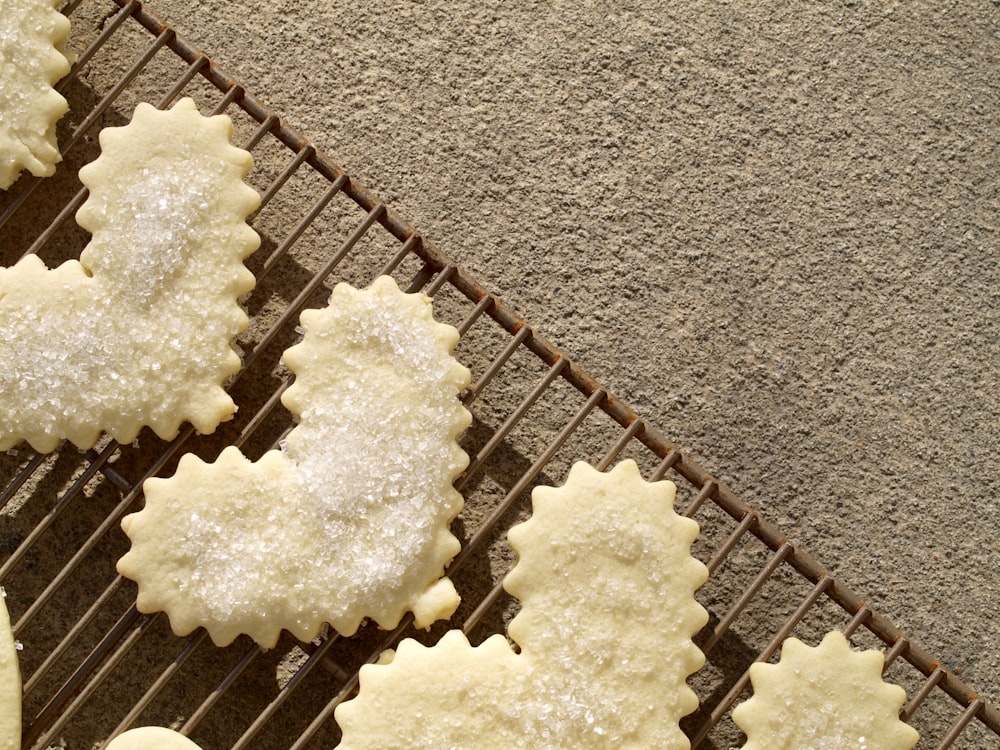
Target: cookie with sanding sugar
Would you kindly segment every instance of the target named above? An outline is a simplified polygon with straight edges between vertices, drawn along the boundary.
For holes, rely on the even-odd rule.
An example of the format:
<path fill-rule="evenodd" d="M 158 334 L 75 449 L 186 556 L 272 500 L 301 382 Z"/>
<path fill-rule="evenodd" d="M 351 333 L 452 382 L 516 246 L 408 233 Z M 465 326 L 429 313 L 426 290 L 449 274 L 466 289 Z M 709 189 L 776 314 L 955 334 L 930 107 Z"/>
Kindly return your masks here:
<path fill-rule="evenodd" d="M 841 631 L 830 631 L 817 647 L 810 647 L 794 637 L 784 640 L 779 661 L 775 664 L 760 662 L 751 665 L 749 673 L 754 695 L 732 711 L 733 720 L 748 737 L 742 750 L 800 750 L 809 746 L 826 750 L 910 750 L 920 739 L 917 731 L 899 719 L 899 711 L 905 700 L 904 688 L 882 681 L 883 654 L 876 650 L 854 651 Z"/>
<path fill-rule="evenodd" d="M 5 595 L 0 588 L 0 750 L 18 750 L 21 746 L 22 686 L 16 645 L 5 601 Z"/>
<path fill-rule="evenodd" d="M 200 750 L 199 746 L 185 736 L 176 731 L 167 728 L 154 726 L 145 726 L 128 730 L 117 736 L 106 745 L 105 750 Z"/>
<path fill-rule="evenodd" d="M 8 189 L 25 168 L 38 177 L 52 176 L 61 157 L 56 138 L 56 124 L 68 109 L 68 102 L 52 86 L 70 71 L 70 62 L 62 48 L 71 27 L 68 18 L 55 9 L 63 4 L 60 0 L 4 0 L 0 5 L 0 140 L 0 189 Z"/>
<path fill-rule="evenodd" d="M 76 215 L 79 225 L 93 234 L 81 257 L 49 270 L 38 256 L 28 255 L 12 267 L 0 269 L 0 451 L 26 440 L 37 452 L 52 452 L 66 438 L 81 448 L 92 447 L 103 431 L 120 442 L 131 442 L 145 425 L 164 439 L 174 438 L 183 422 L 191 422 L 199 432 L 210 433 L 236 410 L 223 385 L 242 365 L 232 343 L 249 321 L 239 301 L 256 283 L 242 261 L 259 246 L 259 236 L 245 221 L 261 200 L 256 191 L 242 180 L 252 167 L 251 154 L 230 144 L 232 125 L 229 116 L 202 117 L 191 99 L 181 99 L 167 112 L 140 103 L 129 125 L 105 129 L 100 133 L 101 156 L 80 170 L 81 180 L 91 193 Z"/>
<path fill-rule="evenodd" d="M 635 463 L 629 459 L 605 474 L 582 462 L 573 466 L 564 487 L 538 487 L 532 492 L 533 517 L 509 530 L 509 542 L 520 558 L 503 585 L 523 606 L 509 626 L 509 635 L 521 649 L 517 653 L 499 633 L 473 648 L 461 631 L 451 630 L 431 648 L 406 638 L 396 651 L 361 669 L 359 696 L 337 707 L 335 717 L 344 732 L 340 750 L 408 750 L 447 748 L 486 750 L 525 747 L 553 750 L 567 748 L 687 749 L 689 745 L 678 721 L 697 707 L 697 698 L 685 680 L 705 663 L 703 654 L 691 639 L 707 622 L 707 613 L 693 595 L 707 577 L 707 568 L 689 553 L 698 531 L 697 522 L 674 513 L 675 486 L 670 481 L 645 482 Z"/>
<path fill-rule="evenodd" d="M 390 277 L 380 277 L 365 291 L 338 283 L 326 308 L 301 313 L 302 341 L 285 352 L 284 361 L 296 377 L 281 399 L 298 421 L 281 446 L 252 463 L 236 447 L 225 448 L 213 464 L 185 454 L 172 477 L 146 480 L 144 509 L 122 519 L 132 547 L 118 562 L 118 571 L 139 583 L 137 605 L 142 612 L 166 611 L 175 634 L 184 635 L 203 625 L 218 646 L 246 633 L 264 647 L 274 646 L 283 627 L 304 642 L 315 637 L 325 622 L 344 635 L 353 634 L 364 617 L 392 629 L 409 610 L 420 628 L 452 614 L 460 600 L 444 569 L 460 547 L 448 528 L 464 503 L 452 483 L 469 461 L 456 440 L 472 420 L 457 395 L 468 384 L 470 372 L 450 354 L 459 339 L 456 328 L 435 321 L 427 295 L 402 293 Z"/>

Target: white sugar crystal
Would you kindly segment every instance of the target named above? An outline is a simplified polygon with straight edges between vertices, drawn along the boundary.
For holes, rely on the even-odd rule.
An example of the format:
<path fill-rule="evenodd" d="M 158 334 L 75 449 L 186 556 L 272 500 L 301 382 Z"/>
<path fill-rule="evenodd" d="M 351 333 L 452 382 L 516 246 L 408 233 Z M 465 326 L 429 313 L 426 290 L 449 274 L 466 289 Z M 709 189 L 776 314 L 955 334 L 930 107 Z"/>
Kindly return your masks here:
<path fill-rule="evenodd" d="M 335 715 L 343 731 L 341 750 L 374 750 L 393 745 L 395 737 L 404 736 L 413 750 L 452 746 L 482 750 L 516 747 L 543 748 L 685 748 L 689 744 L 676 723 L 698 704 L 684 679 L 704 661 L 690 637 L 705 623 L 706 613 L 692 597 L 707 571 L 688 553 L 697 525 L 672 513 L 672 486 L 668 483 L 644 484 L 634 462 L 624 462 L 607 476 L 578 463 L 563 488 L 536 488 L 531 520 L 512 529 L 508 537 L 520 560 L 504 582 L 510 593 L 522 600 L 522 609 L 508 630 L 521 649 L 516 654 L 503 636 L 495 636 L 473 649 L 460 631 L 450 631 L 431 649 L 404 640 L 391 662 L 362 668 L 358 698 L 340 705 Z M 669 572 L 662 584 L 652 585 L 654 568 Z"/>
<path fill-rule="evenodd" d="M 241 179 L 250 166 L 250 155 L 233 148 L 215 119 L 201 117 L 190 100 L 182 100 L 166 113 L 141 104 L 129 126 L 102 131 L 102 157 L 82 169 L 80 176 L 91 192 L 76 218 L 93 235 L 80 259 L 50 270 L 34 255 L 0 272 L 0 391 L 10 400 L 0 403 L 0 447 L 26 439 L 38 450 L 51 451 L 62 437 L 89 448 L 104 428 L 118 439 L 131 442 L 141 424 L 150 424 L 163 438 L 171 438 L 185 418 L 207 432 L 234 411 L 220 384 L 239 367 L 230 340 L 247 320 L 236 299 L 252 281 L 241 260 L 259 241 L 243 220 L 259 199 Z"/>
<path fill-rule="evenodd" d="M 23 168 L 38 176 L 51 176 L 60 157 L 54 124 L 68 109 L 67 101 L 51 86 L 69 71 L 69 61 L 59 49 L 69 30 L 69 20 L 56 10 L 53 0 L 5 0 L 0 15 L 0 147 L 0 189 L 7 189 L 16 179 Z"/>
<path fill-rule="evenodd" d="M 160 555 L 160 549 L 146 552 L 134 534 L 146 525 L 168 535 L 166 554 L 184 571 L 192 560 L 199 573 L 196 586 L 189 575 L 181 614 L 168 611 L 175 628 L 187 629 L 187 622 L 204 624 L 217 642 L 224 643 L 242 631 L 268 646 L 283 626 L 305 640 L 314 637 L 323 621 L 348 634 L 367 616 L 390 628 L 432 590 L 458 545 L 446 530 L 463 503 L 450 483 L 468 462 L 455 439 L 470 417 L 456 396 L 468 381 L 468 372 L 450 356 L 455 329 L 434 322 L 425 298 L 404 294 L 387 278 L 362 293 L 339 286 L 327 309 L 303 315 L 304 342 L 285 353 L 296 380 L 284 395 L 300 422 L 275 450 L 255 465 L 230 448 L 212 466 L 183 459 L 174 478 L 146 483 L 147 508 L 126 523 L 134 549 L 119 562 L 119 569 L 140 581 L 140 596 L 160 601 L 160 582 L 143 579 L 143 555 Z M 175 503 L 197 508 L 197 516 L 172 514 Z"/>

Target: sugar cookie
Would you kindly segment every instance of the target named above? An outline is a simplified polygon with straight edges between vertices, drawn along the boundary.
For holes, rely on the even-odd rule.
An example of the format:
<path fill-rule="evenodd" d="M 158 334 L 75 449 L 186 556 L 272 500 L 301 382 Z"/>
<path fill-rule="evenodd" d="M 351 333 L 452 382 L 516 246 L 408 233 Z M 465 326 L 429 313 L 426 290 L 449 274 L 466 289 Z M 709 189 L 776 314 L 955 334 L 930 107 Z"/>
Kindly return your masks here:
<path fill-rule="evenodd" d="M 17 651 L 3 592 L 0 588 L 0 750 L 18 750 L 21 746 L 22 689 Z"/>
<path fill-rule="evenodd" d="M 509 531 L 509 540 L 520 559 L 503 584 L 522 603 L 522 610 L 510 624 L 509 635 L 521 648 L 517 654 L 503 636 L 495 635 L 473 648 L 461 631 L 451 631 L 430 648 L 408 638 L 378 663 L 361 668 L 359 696 L 338 706 L 335 716 L 344 733 L 339 750 L 449 748 L 488 750 L 495 748 L 689 748 L 677 722 L 697 707 L 697 699 L 685 680 L 704 664 L 704 656 L 691 639 L 707 621 L 707 612 L 694 600 L 694 592 L 707 578 L 707 568 L 689 554 L 698 530 L 696 522 L 673 512 L 675 486 L 669 481 L 645 483 L 634 461 L 623 461 L 607 474 L 577 462 L 562 488 L 538 487 L 533 491 L 533 517 Z"/>
<path fill-rule="evenodd" d="M 70 30 L 70 21 L 55 9 L 62 4 L 60 0 L 4 0 L 0 14 L 0 99 L 0 189 L 8 189 L 24 168 L 39 177 L 52 175 L 61 158 L 56 139 L 56 123 L 68 110 L 67 101 L 52 86 L 70 71 L 70 63 L 61 48 Z"/>
<path fill-rule="evenodd" d="M 122 520 L 133 547 L 118 563 L 119 572 L 139 583 L 138 606 L 144 612 L 164 610 L 178 636 L 204 625 L 217 645 L 225 645 L 243 632 L 267 648 L 274 645 L 283 627 L 303 641 L 314 638 L 325 621 L 345 636 L 354 633 L 365 616 L 389 629 L 410 609 L 419 627 L 451 614 L 458 603 L 457 592 L 442 572 L 460 546 L 448 527 L 464 503 L 451 483 L 469 461 L 456 439 L 472 419 L 457 397 L 469 380 L 470 372 L 450 355 L 459 338 L 455 327 L 435 322 L 427 295 L 402 293 L 390 277 L 380 277 L 364 292 L 338 283 L 326 308 L 302 312 L 303 341 L 285 352 L 284 361 L 297 378 L 281 399 L 298 420 L 281 450 L 271 450 L 253 464 L 235 447 L 226 448 L 211 465 L 189 454 L 181 458 L 174 477 L 146 480 L 144 509 Z"/>
<path fill-rule="evenodd" d="M 780 660 L 775 664 L 761 662 L 751 665 L 749 674 L 755 695 L 732 710 L 733 721 L 748 735 L 743 750 L 800 750 L 811 747 L 827 750 L 910 750 L 918 741 L 918 732 L 898 718 L 898 713 L 905 700 L 904 689 L 882 681 L 883 655 L 877 650 L 854 651 L 842 633 L 833 630 L 825 636 L 819 646 L 810 648 L 794 637 L 784 640 Z"/>
<path fill-rule="evenodd" d="M 207 434 L 236 410 L 222 383 L 241 367 L 231 342 L 249 321 L 238 300 L 254 287 L 254 278 L 241 261 L 258 247 L 259 237 L 246 223 L 247 215 L 260 204 L 257 192 L 242 181 L 253 163 L 250 154 L 229 144 L 233 124 L 227 116 L 202 117 L 191 99 L 183 99 L 167 112 L 140 103 L 129 125 L 102 130 L 100 158 L 80 170 L 80 177 L 91 193 L 77 214 L 78 223 L 93 234 L 79 261 L 71 260 L 50 271 L 38 257 L 30 254 L 12 267 L 0 269 L 0 451 L 24 440 L 39 452 L 53 451 L 64 437 L 82 448 L 91 448 L 103 430 L 122 443 L 132 441 L 145 424 L 166 440 L 173 437 L 185 420 Z"/>
<path fill-rule="evenodd" d="M 166 728 L 153 726 L 146 726 L 129 730 L 117 736 L 106 746 L 105 750 L 200 750 L 199 746 L 180 733 Z"/>

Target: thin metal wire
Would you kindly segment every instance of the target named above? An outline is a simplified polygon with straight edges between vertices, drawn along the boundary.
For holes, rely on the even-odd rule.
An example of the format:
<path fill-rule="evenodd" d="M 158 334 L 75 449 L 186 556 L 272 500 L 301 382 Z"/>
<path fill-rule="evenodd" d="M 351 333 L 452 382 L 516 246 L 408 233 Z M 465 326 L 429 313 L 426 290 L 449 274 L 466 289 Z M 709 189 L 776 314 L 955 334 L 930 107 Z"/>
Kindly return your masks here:
<path fill-rule="evenodd" d="M 212 110 L 212 114 L 216 115 L 225 113 L 231 105 L 239 100 L 244 95 L 245 91 L 243 87 L 236 82 L 232 82 L 225 90 L 224 97 L 216 107 Z"/>
<path fill-rule="evenodd" d="M 279 385 L 271 394 L 263 405 L 252 417 L 231 444 L 241 450 L 252 435 L 279 405 L 281 401 L 281 397 L 294 382 L 294 378 L 290 377 Z"/>
<path fill-rule="evenodd" d="M 278 193 L 305 162 L 315 154 L 315 148 L 310 144 L 298 151 L 286 166 L 284 170 L 278 175 L 261 195 L 260 207 L 247 220 L 252 223 L 253 219 L 265 208 L 274 196 Z"/>
<path fill-rule="evenodd" d="M 82 4 L 83 0 L 70 0 L 62 7 L 61 12 L 67 16 L 71 16 L 72 14 L 79 5 Z"/>
<path fill-rule="evenodd" d="M 911 643 L 907 637 L 901 635 L 893 641 L 884 657 L 884 671 L 900 656 L 908 652 Z"/>
<path fill-rule="evenodd" d="M 276 322 L 264 334 L 251 350 L 244 352 L 242 373 L 255 361 L 262 351 L 266 350 L 276 336 L 297 318 L 309 300 L 324 283 L 333 270 L 354 247 L 358 241 L 378 218 L 379 211 L 371 211 L 365 219 L 343 243 L 336 253 L 332 255 L 324 265 L 303 288 L 294 300 L 289 304 Z M 340 185 L 336 182 L 330 187 L 339 189 Z M 235 376 L 239 378 L 240 372 Z"/>
<path fill-rule="evenodd" d="M 91 461 L 83 473 L 75 480 L 71 486 L 58 500 L 52 508 L 36 525 L 0 569 L 0 580 L 6 579 L 14 567 L 19 564 L 27 553 L 52 525 L 67 506 L 81 494 L 83 488 L 98 472 L 101 464 L 108 460 L 117 450 L 118 446 L 114 443 L 109 443 L 96 460 Z M 14 634 L 18 633 L 26 622 L 23 616 L 13 626 Z"/>
<path fill-rule="evenodd" d="M 18 474 L 0 493 L 0 507 L 4 507 L 11 500 L 45 460 L 46 456 L 43 454 L 36 453 L 32 457 L 25 465 Z"/>
<path fill-rule="evenodd" d="M 185 735 L 191 734 L 223 696 L 236 682 L 239 678 L 251 665 L 262 652 L 261 647 L 254 643 L 239 661 L 216 687 L 203 701 L 195 711 L 193 711 L 179 731 Z"/>
<path fill-rule="evenodd" d="M 513 354 L 518 351 L 531 334 L 531 330 L 524 326 L 513 335 L 507 345 L 492 362 L 490 366 L 480 377 L 476 382 L 466 389 L 463 400 L 466 406 L 470 406 L 475 399 L 491 381 L 504 366 Z M 494 304 L 492 298 L 485 298 L 488 306 Z"/>
<path fill-rule="evenodd" d="M 985 706 L 985 702 L 981 699 L 976 698 L 966 709 L 953 724 L 949 731 L 942 739 L 938 746 L 938 750 L 945 750 L 953 745 L 955 741 L 959 738 L 965 729 Z"/>
<path fill-rule="evenodd" d="M 424 289 L 434 276 L 436 270 L 434 265 L 428 262 L 425 262 L 411 281 L 410 285 L 405 288 L 406 293 L 417 293 Z"/>
<path fill-rule="evenodd" d="M 61 93 L 76 78 L 80 70 L 86 67 L 92 58 L 105 44 L 111 38 L 115 35 L 131 14 L 140 4 L 139 0 L 132 0 L 123 7 L 107 22 L 99 35 L 84 51 L 77 54 L 70 71 L 65 78 L 58 82 L 54 88 Z M 75 2 L 72 7 L 65 8 L 63 12 L 68 15 L 73 10 L 81 4 L 81 2 Z"/>
<path fill-rule="evenodd" d="M 61 151 L 63 158 L 85 136 L 133 80 L 149 63 L 174 35 L 173 30 L 167 29 L 162 32 L 147 48 L 143 54 L 74 131 L 62 146 Z M 60 227 L 73 215 L 86 198 L 87 191 L 85 187 L 79 191 L 71 202 L 62 210 L 58 216 L 22 255 L 36 254 L 51 238 Z"/>
<path fill-rule="evenodd" d="M 458 269 L 454 264 L 449 264 L 438 272 L 434 279 L 424 290 L 425 294 L 433 298 L 438 291 L 445 285 Z"/>
<path fill-rule="evenodd" d="M 61 93 L 76 78 L 80 70 L 88 64 L 90 60 L 119 29 L 129 16 L 132 10 L 139 6 L 139 0 L 132 0 L 128 5 L 117 13 L 106 26 L 102 32 L 83 52 L 79 53 L 66 77 L 59 82 L 54 88 Z M 8 207 L 0 215 L 0 229 L 14 215 L 41 184 L 43 178 L 31 176 L 27 184 Z M 71 145 L 62 144 L 61 154 L 65 156 L 72 144 L 76 143 L 76 138 L 71 138 Z M 75 9 L 76 4 L 66 9 L 69 13 Z M 76 133 L 82 132 L 78 128 Z"/>
<path fill-rule="evenodd" d="M 233 746 L 231 750 L 240 750 L 249 745 L 265 725 L 289 699 L 296 687 L 317 665 L 321 664 L 327 652 L 338 640 L 333 638 L 327 638 L 321 644 L 296 671 L 271 702 L 262 710 L 258 714 Z"/>
<path fill-rule="evenodd" d="M 61 728 L 67 724 L 78 709 L 104 680 L 154 619 L 155 615 L 140 616 L 134 605 L 124 613 L 115 626 L 46 705 L 23 734 L 23 744 L 28 747 L 37 741 L 40 748 L 48 745 Z M 133 630 L 133 626 L 138 620 L 140 625 Z"/>
<path fill-rule="evenodd" d="M 735 547 L 753 527 L 757 522 L 757 516 L 753 513 L 748 513 L 740 522 L 717 552 L 706 564 L 710 575 L 715 573 L 726 559 Z M 790 545 L 784 545 L 778 550 L 787 549 L 791 549 Z M 780 561 L 784 560 L 783 556 Z"/>
<path fill-rule="evenodd" d="M 713 478 L 707 478 L 696 496 L 682 514 L 688 517 L 693 517 L 705 502 L 715 497 L 718 490 L 718 484 Z M 675 449 L 667 456 L 675 461 L 680 459 L 680 452 Z M 753 514 L 748 514 L 748 518 Z"/>
<path fill-rule="evenodd" d="M 786 544 L 773 554 L 760 572 L 743 590 L 742 594 L 719 621 L 708 638 L 701 646 L 702 652 L 708 655 L 729 629 L 737 618 L 778 569 L 794 551 L 794 547 L 790 544 Z"/>
<path fill-rule="evenodd" d="M 527 470 L 523 473 L 504 498 L 496 507 L 454 559 L 448 570 L 457 569 L 473 551 L 478 548 L 484 538 L 490 534 L 504 515 L 508 512 L 515 502 L 528 488 L 555 453 L 578 427 L 586 417 L 597 405 L 603 397 L 603 393 L 595 393 L 581 408 L 556 436 L 550 444 Z"/>
<path fill-rule="evenodd" d="M 411 255 L 416 253 L 416 249 L 420 247 L 421 239 L 419 235 L 414 234 L 409 237 L 400 247 L 396 254 L 383 265 L 376 276 L 385 275 L 392 275 L 402 262 Z M 464 335 L 464 331 L 459 332 Z"/>
<path fill-rule="evenodd" d="M 867 622 L 871 614 L 871 609 L 866 605 L 861 607 L 848 624 L 843 630 L 844 635 L 849 638 L 862 626 Z"/>
<path fill-rule="evenodd" d="M 300 750 L 318 733 L 319 729 L 331 719 L 336 708 L 357 690 L 360 670 L 355 671 L 321 710 L 317 714 L 289 750 Z M 387 650 L 398 644 L 409 627 L 412 621 L 412 615 L 407 615 L 394 630 L 389 633 L 380 642 L 377 647 L 369 652 L 365 664 L 373 664 Z"/>
<path fill-rule="evenodd" d="M 79 190 L 41 234 L 36 239 L 23 255 L 37 254 L 40 249 L 45 246 L 52 237 L 70 218 L 74 216 L 89 194 L 89 189 L 85 187 Z"/>
<path fill-rule="evenodd" d="M 937 667 L 926 679 L 918 690 L 911 696 L 909 700 L 900 711 L 900 716 L 905 720 L 912 718 L 916 711 L 932 692 L 939 685 L 947 678 L 947 671 L 942 667 Z"/>
<path fill-rule="evenodd" d="M 127 493 L 123 499 L 95 530 L 86 541 L 82 543 L 49 584 L 35 599 L 19 620 L 19 626 L 30 621 L 37 613 L 55 594 L 57 590 L 82 563 L 85 558 L 91 553 L 113 528 L 117 526 L 130 507 L 136 502 L 143 482 L 148 478 L 157 474 L 167 462 L 177 456 L 194 432 L 194 428 L 188 424 L 150 467 L 140 481 L 133 487 L 125 487 Z M 102 472 L 106 461 L 92 462 L 92 468 Z"/>
<path fill-rule="evenodd" d="M 460 337 L 465 335 L 490 307 L 493 303 L 493 299 L 489 297 L 484 297 L 474 307 L 457 327 Z M 463 399 L 467 406 L 470 399 Z"/>
<path fill-rule="evenodd" d="M 817 583 L 788 619 L 783 624 L 755 660 L 757 662 L 767 661 L 777 652 L 784 641 L 792 632 L 808 611 L 832 583 L 831 579 L 825 578 Z M 691 739 L 692 750 L 696 750 L 707 737 L 709 733 L 730 709 L 737 699 L 749 685 L 750 681 L 748 669 L 738 679 L 720 702 L 714 707 L 706 720 Z"/>
<path fill-rule="evenodd" d="M 165 668 L 142 697 L 135 702 L 127 714 L 109 736 L 108 741 L 133 726 L 139 717 L 149 706 L 170 680 L 181 668 L 207 638 L 207 631 L 202 629 L 189 639 L 182 650 L 166 669 Z M 101 749 L 107 746 L 107 741 L 100 745 Z"/>
<path fill-rule="evenodd" d="M 609 449 L 604 456 L 594 467 L 599 471 L 606 471 L 626 447 L 634 440 L 636 436 L 645 426 L 641 421 L 637 420 L 624 429 L 619 438 Z"/>
<path fill-rule="evenodd" d="M 650 478 L 654 481 L 661 479 L 669 472 L 673 471 L 675 466 L 682 458 L 681 452 L 675 447 L 671 446 L 669 450 L 664 455 L 660 463 L 654 471 Z M 649 426 L 644 424 L 644 432 Z M 641 434 L 636 436 L 641 439 Z"/>
<path fill-rule="evenodd" d="M 312 225 L 334 197 L 342 190 L 343 182 L 333 181 L 323 194 L 312 206 L 299 222 L 286 236 L 283 242 L 276 248 L 257 273 L 258 282 L 272 270 L 279 260 L 286 255 L 289 250 L 299 239 L 306 230 Z"/>
<path fill-rule="evenodd" d="M 490 456 L 524 417 L 531 408 L 542 396 L 565 368 L 567 361 L 560 359 L 553 364 L 535 386 L 524 398 L 506 420 L 493 434 L 490 439 L 480 450 L 460 477 L 456 478 L 455 485 L 456 489 L 461 490 L 482 467 Z M 504 356 L 507 352 L 502 352 L 500 356 Z"/>
<path fill-rule="evenodd" d="M 482 598 L 472 613 L 467 617 L 462 626 L 462 631 L 468 635 L 472 632 L 486 614 L 505 593 L 502 580 L 497 582 L 486 596 Z M 606 471 L 614 461 L 636 436 L 643 426 L 641 422 L 636 421 L 625 429 L 616 441 L 611 445 L 602 458 L 595 466 L 598 471 Z M 598 397 L 591 397 L 596 401 Z"/>
<path fill-rule="evenodd" d="M 149 45 L 143 53 L 101 100 L 84 120 L 73 132 L 62 146 L 62 153 L 64 157 L 90 130 L 122 93 L 147 66 L 158 53 L 174 38 L 176 32 L 169 28 L 165 28 L 160 33 Z"/>
<path fill-rule="evenodd" d="M 485 615 L 505 593 L 503 581 L 498 581 L 492 588 L 488 594 L 480 600 L 475 609 L 466 619 L 463 623 L 461 629 L 466 635 L 470 634 L 481 621 Z"/>

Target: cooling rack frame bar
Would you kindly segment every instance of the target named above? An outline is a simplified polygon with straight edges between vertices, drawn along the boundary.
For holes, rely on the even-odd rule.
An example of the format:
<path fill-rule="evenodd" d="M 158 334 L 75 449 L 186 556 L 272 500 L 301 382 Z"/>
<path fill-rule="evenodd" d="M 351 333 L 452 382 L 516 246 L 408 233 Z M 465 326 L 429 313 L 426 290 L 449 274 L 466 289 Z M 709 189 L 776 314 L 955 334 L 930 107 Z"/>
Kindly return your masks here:
<path fill-rule="evenodd" d="M 973 719 L 1000 736 L 1000 710 L 866 603 L 865 599 L 808 554 L 665 437 L 663 433 L 604 388 L 580 366 L 369 191 L 363 184 L 326 158 L 317 148 L 216 65 L 207 54 L 188 43 L 169 25 L 157 18 L 138 0 L 112 0 L 120 10 L 101 34 L 106 39 L 131 18 L 154 38 L 152 46 L 120 83 L 122 90 L 160 49 L 169 49 L 189 67 L 163 100 L 173 100 L 198 75 L 224 95 L 217 112 L 235 104 L 260 125 L 250 143 L 272 136 L 294 154 L 294 160 L 268 191 L 272 196 L 298 167 L 306 163 L 329 183 L 326 200 L 341 192 L 367 213 L 358 232 L 377 222 L 401 244 L 397 259 L 413 254 L 424 264 L 413 283 L 416 289 L 427 284 L 430 295 L 447 283 L 474 306 L 467 326 L 485 314 L 510 336 L 508 357 L 516 350 L 526 350 L 548 368 L 540 392 L 557 379 L 570 385 L 587 400 L 576 414 L 580 421 L 597 408 L 623 429 L 620 441 L 608 454 L 608 462 L 630 441 L 637 441 L 660 460 L 654 479 L 674 472 L 698 492 L 684 512 L 692 516 L 709 500 L 737 524 L 708 567 L 717 567 L 749 533 L 772 553 L 768 566 L 709 634 L 704 646 L 708 652 L 774 571 L 786 565 L 811 586 L 810 591 L 756 659 L 770 659 L 809 609 L 822 598 L 832 601 L 851 619 L 845 631 L 850 634 L 863 627 L 887 645 L 887 665 L 901 657 L 927 679 L 903 711 L 912 714 L 927 696 L 940 689 L 963 710 L 938 746 L 950 747 Z M 50 703 L 37 719 L 32 741 L 50 730 L 56 713 L 85 699 L 91 676 L 113 668 L 107 657 L 123 653 L 120 649 L 157 618 L 141 615 L 133 609 L 126 611 L 107 638 L 107 648 L 94 649 L 92 666 L 73 674 L 80 680 L 65 685 L 61 701 Z M 692 732 L 692 745 L 697 748 L 749 684 L 746 671 Z M 571 432 L 569 424 L 510 493 L 505 502 L 514 502 Z M 293 747 L 307 744 L 311 728 L 329 719 L 333 707 L 348 694 L 353 684 L 350 679 Z M 91 127 L 118 95 L 111 90 L 77 130 L 78 137 Z M 93 455 L 88 471 L 99 472 L 116 483 L 114 470 L 105 464 L 111 447 Z M 464 627 L 470 630 L 500 593 L 499 583 L 466 620 Z M 314 289 L 306 288 L 287 308 L 284 321 L 296 315 Z M 315 214 L 306 214 L 285 241 L 290 246 L 309 226 Z M 269 714 L 260 714 L 235 747 L 246 746 Z M 134 500 L 138 486 L 121 479 L 117 483 L 127 494 L 120 507 L 125 508 Z M 82 190 L 49 227 L 67 219 L 86 195 Z M 28 197 L 37 181 L 5 211 L 0 224 Z M 309 656 L 318 665 L 333 639 L 328 639 Z M 390 645 L 406 630 L 406 620 L 379 646 Z M 204 640 L 203 635 L 185 643 L 182 653 L 188 654 Z M 250 362 L 270 341 L 267 337 L 246 355 Z M 179 451 L 192 431 L 187 430 L 170 451 Z M 237 440 L 238 444 L 257 426 L 252 420 Z M 255 657 L 252 649 L 238 664 L 244 667 Z M 142 711 L 137 704 L 122 723 Z M 273 710 L 291 693 L 283 690 Z M 71 0 L 66 10 L 76 8 L 83 0 Z M 32 248 L 51 236 L 44 231 Z M 274 249 L 275 259 L 283 254 L 284 246 Z M 313 208 L 317 214 L 326 204 L 318 202 Z M 498 444 L 505 435 L 502 429 L 495 437 Z M 200 711 L 207 712 L 212 706 L 205 703 Z M 475 384 L 468 395 L 476 397 Z M 526 398 L 524 412 L 532 405 Z M 521 416 L 511 415 L 514 425 Z M 278 401 L 273 393 L 270 407 Z"/>

